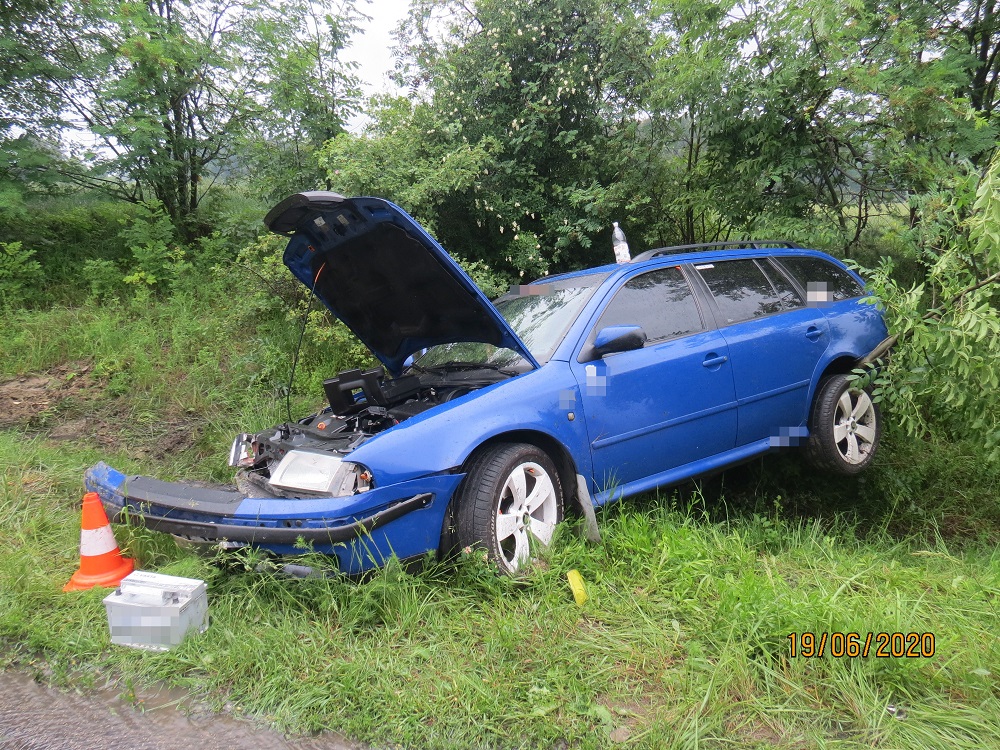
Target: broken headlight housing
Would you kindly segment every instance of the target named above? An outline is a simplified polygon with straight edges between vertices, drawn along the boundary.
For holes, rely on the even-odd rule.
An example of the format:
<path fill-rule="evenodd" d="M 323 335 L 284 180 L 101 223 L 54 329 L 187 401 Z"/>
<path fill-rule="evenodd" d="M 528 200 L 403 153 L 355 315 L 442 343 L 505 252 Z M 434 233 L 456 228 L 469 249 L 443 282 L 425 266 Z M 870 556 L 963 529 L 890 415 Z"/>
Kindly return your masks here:
<path fill-rule="evenodd" d="M 253 461 L 253 453 L 251 440 L 251 436 L 247 433 L 242 433 L 237 435 L 231 447 L 229 459 L 229 466 L 236 467 L 244 467 L 252 465 Z"/>
<path fill-rule="evenodd" d="M 292 450 L 285 454 L 275 468 L 271 471 L 270 484 L 281 489 L 307 492 L 336 497 L 348 496 L 369 490 L 371 486 L 371 473 L 363 466 L 342 459 L 338 456 L 329 453 L 298 450 Z"/>

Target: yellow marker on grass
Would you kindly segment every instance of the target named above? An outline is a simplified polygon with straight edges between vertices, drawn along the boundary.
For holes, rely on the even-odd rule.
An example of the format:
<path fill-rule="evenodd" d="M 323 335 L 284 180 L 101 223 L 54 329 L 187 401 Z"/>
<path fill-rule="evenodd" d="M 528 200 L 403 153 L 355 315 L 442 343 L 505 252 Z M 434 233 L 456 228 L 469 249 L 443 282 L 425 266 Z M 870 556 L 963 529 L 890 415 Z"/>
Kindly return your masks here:
<path fill-rule="evenodd" d="M 580 573 L 574 569 L 567 572 L 567 578 L 575 600 L 578 605 L 581 606 L 589 599 L 586 589 L 584 581 Z"/>

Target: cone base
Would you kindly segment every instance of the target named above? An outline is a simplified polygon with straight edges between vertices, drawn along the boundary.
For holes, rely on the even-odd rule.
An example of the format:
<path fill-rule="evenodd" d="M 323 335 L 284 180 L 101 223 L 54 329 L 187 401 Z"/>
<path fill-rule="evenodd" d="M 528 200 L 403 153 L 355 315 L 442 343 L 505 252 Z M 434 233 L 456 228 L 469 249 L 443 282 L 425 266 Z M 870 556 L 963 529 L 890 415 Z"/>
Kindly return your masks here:
<path fill-rule="evenodd" d="M 85 590 L 98 586 L 111 588 L 117 586 L 121 580 L 134 570 L 134 560 L 129 558 L 121 558 L 120 564 L 112 570 L 97 574 L 86 574 L 79 570 L 72 576 L 70 580 L 63 588 L 63 592 Z"/>

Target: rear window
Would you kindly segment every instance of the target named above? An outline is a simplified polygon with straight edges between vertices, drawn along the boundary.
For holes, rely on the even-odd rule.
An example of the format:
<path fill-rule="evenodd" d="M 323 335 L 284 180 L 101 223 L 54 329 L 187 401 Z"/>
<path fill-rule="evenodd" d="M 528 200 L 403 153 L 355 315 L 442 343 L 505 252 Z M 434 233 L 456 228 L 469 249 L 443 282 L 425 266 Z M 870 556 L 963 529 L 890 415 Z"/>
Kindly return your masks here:
<path fill-rule="evenodd" d="M 804 306 L 805 302 L 795 289 L 783 272 L 763 259 L 758 259 L 758 264 L 762 269 L 774 288 L 784 310 L 796 309 Z"/>
<path fill-rule="evenodd" d="M 776 260 L 798 279 L 802 287 L 806 289 L 808 302 L 812 304 L 844 300 L 858 297 L 864 295 L 864 289 L 846 270 L 824 259 L 812 257 L 781 257 Z"/>
<path fill-rule="evenodd" d="M 783 301 L 761 269 L 754 260 L 734 260 L 694 265 L 712 292 L 721 315 L 720 325 L 727 325 L 767 315 L 781 311 L 784 307 Z"/>

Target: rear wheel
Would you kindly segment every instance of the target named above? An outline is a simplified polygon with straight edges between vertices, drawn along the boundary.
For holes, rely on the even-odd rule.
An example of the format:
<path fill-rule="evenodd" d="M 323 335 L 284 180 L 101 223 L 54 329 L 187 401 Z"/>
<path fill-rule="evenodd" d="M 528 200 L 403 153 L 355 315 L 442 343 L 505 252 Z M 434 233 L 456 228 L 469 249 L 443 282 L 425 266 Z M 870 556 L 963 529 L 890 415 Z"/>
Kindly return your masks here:
<path fill-rule="evenodd" d="M 507 444 L 495 445 L 473 458 L 467 468 L 467 475 L 457 496 L 455 514 L 456 540 L 460 548 L 484 548 L 490 560 L 504 573 L 515 573 L 530 562 L 532 544 L 547 546 L 551 541 L 555 526 L 563 518 L 563 494 L 558 473 L 551 459 L 533 444 Z"/>
<path fill-rule="evenodd" d="M 850 375 L 839 374 L 825 379 L 819 384 L 813 405 L 810 422 L 810 435 L 806 444 L 806 454 L 812 464 L 818 468 L 840 474 L 853 475 L 862 471 L 871 463 L 877 450 L 881 432 L 881 413 L 867 390 L 856 386 Z"/>

